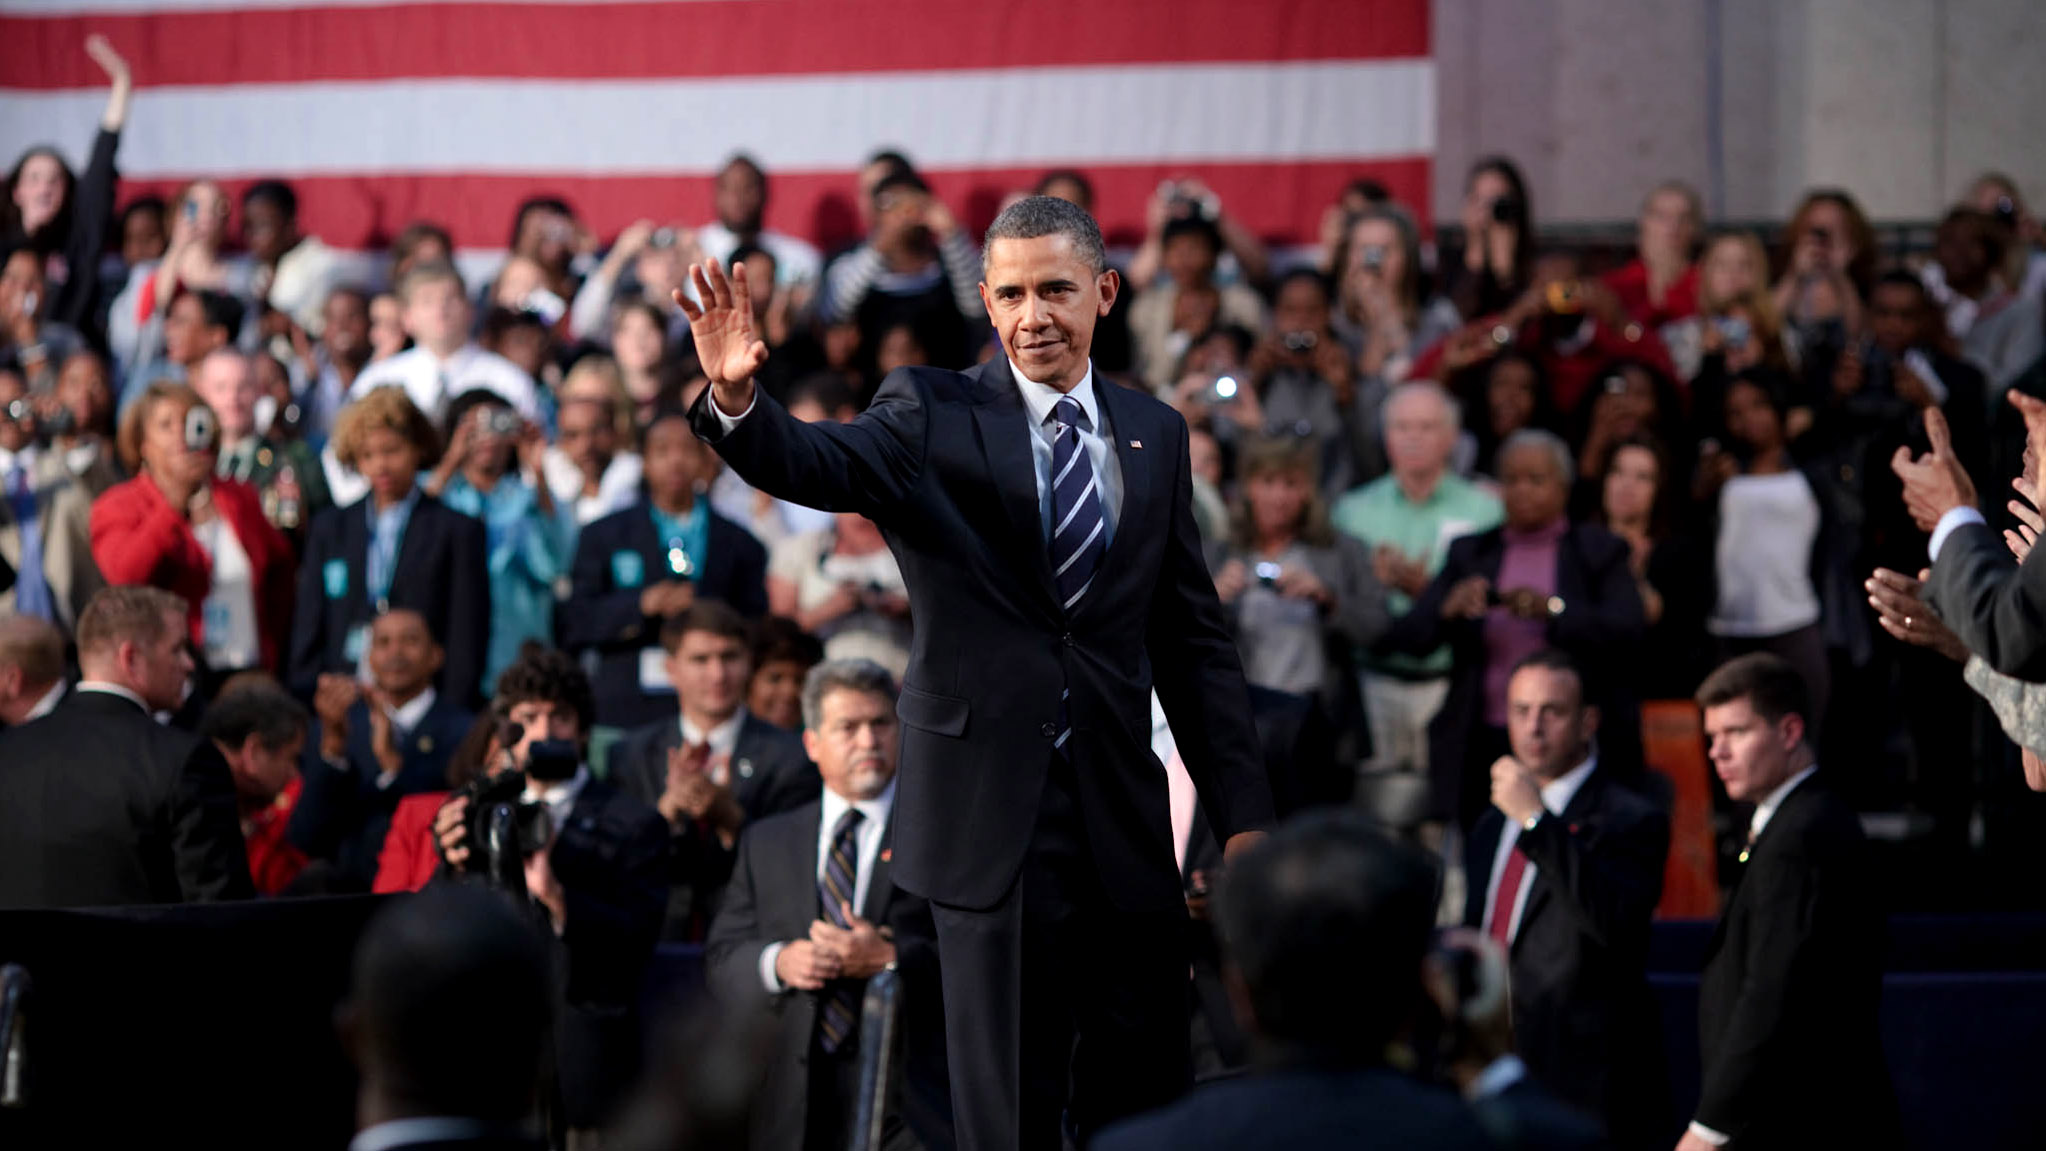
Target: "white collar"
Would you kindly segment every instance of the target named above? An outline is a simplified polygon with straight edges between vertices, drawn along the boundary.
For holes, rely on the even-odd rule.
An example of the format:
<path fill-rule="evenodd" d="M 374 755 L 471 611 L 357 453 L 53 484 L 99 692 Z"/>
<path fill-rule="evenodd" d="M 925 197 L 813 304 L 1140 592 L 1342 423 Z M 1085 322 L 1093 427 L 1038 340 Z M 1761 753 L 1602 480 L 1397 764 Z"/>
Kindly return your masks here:
<path fill-rule="evenodd" d="M 24 723 L 40 718 L 49 714 L 64 697 L 67 685 L 63 679 L 59 677 L 23 718 Z"/>
<path fill-rule="evenodd" d="M 1527 1076 L 1526 1064 L 1516 1055 L 1509 1053 L 1499 1057 L 1485 1067 L 1464 1089 L 1465 1099 L 1474 1101 L 1494 1095 L 1510 1087 Z"/>
<path fill-rule="evenodd" d="M 37 445 L 30 443 L 18 450 L 0 449 L 0 481 L 4 481 L 7 474 L 18 464 L 29 475 L 31 480 L 31 487 L 35 486 L 33 482 L 39 455 Z"/>
<path fill-rule="evenodd" d="M 396 1119 L 376 1124 L 359 1132 L 349 1144 L 349 1151 L 386 1151 L 412 1145 L 455 1142 L 478 1139 L 501 1130 L 499 1126 L 475 1118 L 452 1116 L 431 1116 Z"/>
<path fill-rule="evenodd" d="M 140 695 L 123 685 L 106 681 L 86 680 L 79 683 L 76 689 L 79 693 L 92 692 L 113 695 L 127 700 L 146 713 L 153 716 L 154 711 Z"/>
<path fill-rule="evenodd" d="M 1091 430 L 1098 435 L 1103 431 L 1090 360 L 1087 372 L 1070 391 L 1062 392 L 1049 385 L 1030 380 L 1009 360 L 1009 366 L 1030 415 L 1033 429 L 1042 428 L 1060 398 L 1070 396 L 1079 404 L 1089 423 Z"/>
<path fill-rule="evenodd" d="M 892 776 L 880 794 L 869 800 L 853 801 L 826 786 L 823 790 L 821 824 L 822 831 L 828 835 L 848 809 L 858 810 L 864 818 L 864 826 L 883 827 L 891 811 L 896 782 Z"/>
<path fill-rule="evenodd" d="M 1815 773 L 1818 767 L 1816 763 L 1787 779 L 1757 804 L 1751 823 L 1751 839 L 1758 838 L 1790 792 Z"/>
<path fill-rule="evenodd" d="M 1551 813 L 1559 815 L 1565 810 L 1585 781 L 1596 767 L 1599 758 L 1594 751 L 1585 761 L 1575 768 L 1540 788 L 1541 798 L 1545 809 Z"/>
<path fill-rule="evenodd" d="M 707 731 L 698 728 L 685 714 L 679 720 L 681 737 L 685 745 L 708 744 L 714 754 L 730 755 L 734 751 L 739 731 L 747 715 L 747 710 L 742 704 L 729 718 Z"/>
<path fill-rule="evenodd" d="M 572 806 L 590 778 L 590 773 L 587 765 L 578 765 L 577 772 L 567 780 L 535 787 L 535 782 L 529 778 L 524 791 L 524 798 L 529 801 L 545 803 L 555 814 L 558 819 Z"/>
<path fill-rule="evenodd" d="M 391 717 L 398 727 L 407 733 L 414 731 L 423 720 L 426 714 L 434 705 L 437 699 L 436 689 L 429 685 L 411 700 L 391 710 Z"/>

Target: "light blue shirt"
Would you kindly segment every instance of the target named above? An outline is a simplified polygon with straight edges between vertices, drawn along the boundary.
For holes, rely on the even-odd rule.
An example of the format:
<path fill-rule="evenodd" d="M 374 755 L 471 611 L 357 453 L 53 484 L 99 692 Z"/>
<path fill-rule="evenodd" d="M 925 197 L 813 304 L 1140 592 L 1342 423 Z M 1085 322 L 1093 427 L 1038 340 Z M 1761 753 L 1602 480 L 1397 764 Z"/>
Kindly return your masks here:
<path fill-rule="evenodd" d="M 446 485 L 440 497 L 447 507 L 482 520 L 486 530 L 490 603 L 490 630 L 481 691 L 491 693 L 497 675 L 514 661 L 526 639 L 551 644 L 555 582 L 565 575 L 564 549 L 558 519 L 540 514 L 534 490 L 514 473 L 502 477 L 487 494 L 471 485 L 459 472 Z"/>
<path fill-rule="evenodd" d="M 1119 517 L 1123 486 L 1118 454 L 1113 449 L 1113 433 L 1104 407 L 1099 402 L 1091 364 L 1080 382 L 1068 392 L 1029 379 L 1009 364 L 1028 413 L 1033 433 L 1031 445 L 1042 532 L 1048 547 L 1051 539 L 1053 518 L 1051 481 L 1055 433 L 1054 407 L 1062 396 L 1070 396 L 1078 403 L 1086 418 L 1078 433 L 1096 477 L 1104 520 L 1104 539 L 1112 541 Z"/>
<path fill-rule="evenodd" d="M 386 600 L 392 583 L 405 529 L 421 495 L 417 483 L 404 499 L 386 509 L 378 510 L 373 496 L 366 498 L 371 534 L 365 557 L 365 589 L 374 608 L 380 608 L 380 601 Z"/>

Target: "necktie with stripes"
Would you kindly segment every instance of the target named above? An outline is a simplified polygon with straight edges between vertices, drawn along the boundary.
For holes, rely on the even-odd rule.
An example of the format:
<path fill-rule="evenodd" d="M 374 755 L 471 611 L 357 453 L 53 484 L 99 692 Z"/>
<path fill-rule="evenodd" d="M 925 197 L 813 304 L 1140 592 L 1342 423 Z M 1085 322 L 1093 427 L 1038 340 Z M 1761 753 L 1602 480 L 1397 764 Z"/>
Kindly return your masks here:
<path fill-rule="evenodd" d="M 843 908 L 853 903 L 856 890 L 857 864 L 857 832 L 864 815 L 856 809 L 847 809 L 834 827 L 830 848 L 818 889 L 823 918 L 835 926 L 848 929 L 851 923 Z M 832 982 L 823 992 L 818 1021 L 820 1046 L 827 1053 L 837 1052 L 857 1029 L 861 995 L 860 980 L 840 979 Z"/>
<path fill-rule="evenodd" d="M 1106 549 L 1106 530 L 1099 484 L 1080 432 L 1086 421 L 1085 412 L 1073 397 L 1062 396 L 1053 407 L 1054 433 L 1051 482 L 1053 518 L 1051 561 L 1058 598 L 1067 614 L 1074 611 L 1088 590 Z M 1060 754 L 1070 755 L 1066 745 L 1071 735 L 1069 691 L 1062 692 L 1058 717 L 1059 732 L 1054 747 Z"/>

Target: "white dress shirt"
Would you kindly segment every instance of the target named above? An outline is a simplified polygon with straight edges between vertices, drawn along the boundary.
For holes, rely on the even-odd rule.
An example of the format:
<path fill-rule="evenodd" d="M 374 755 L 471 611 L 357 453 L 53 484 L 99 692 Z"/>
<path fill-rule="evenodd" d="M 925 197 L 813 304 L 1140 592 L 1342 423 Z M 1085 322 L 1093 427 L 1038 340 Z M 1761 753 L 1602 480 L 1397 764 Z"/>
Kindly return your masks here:
<path fill-rule="evenodd" d="M 558 447 L 550 446 L 543 453 L 542 471 L 557 503 L 570 507 L 576 524 L 583 526 L 637 502 L 644 464 L 638 453 L 623 450 L 614 455 L 599 478 L 597 495 L 584 496 L 584 477 L 580 468 Z"/>
<path fill-rule="evenodd" d="M 511 362 L 472 343 L 467 344 L 443 361 L 422 345 L 365 367 L 350 390 L 350 399 L 357 399 L 378 387 L 403 386 L 414 404 L 438 425 L 444 417 L 450 400 L 469 390 L 481 388 L 497 393 L 524 417 L 535 421 L 539 416 L 535 386 L 531 377 Z"/>
<path fill-rule="evenodd" d="M 829 858 L 833 834 L 841 817 L 850 809 L 857 809 L 864 817 L 855 830 L 855 888 L 851 902 L 856 915 L 863 914 L 871 877 L 892 807 L 895 785 L 892 778 L 877 797 L 869 800 L 853 801 L 827 788 L 823 789 L 816 855 L 816 877 L 821 884 Z M 771 994 L 779 994 L 786 989 L 775 972 L 775 963 L 787 940 L 768 944 L 758 962 L 763 986 Z"/>
<path fill-rule="evenodd" d="M 44 693 L 23 719 L 24 724 L 50 714 L 66 694 L 67 686 L 64 680 L 60 678 Z"/>
<path fill-rule="evenodd" d="M 1930 560 L 1935 564 L 1946 541 L 1956 529 L 1969 524 L 1986 524 L 1986 519 L 1979 510 L 1972 506 L 1964 505 L 1951 509 L 1942 515 L 1930 537 L 1928 550 Z"/>
<path fill-rule="evenodd" d="M 713 782 L 723 787 L 730 784 L 730 766 L 739 733 L 748 712 L 743 704 L 729 718 L 708 730 L 700 728 L 684 714 L 678 720 L 682 742 L 685 747 L 708 743 L 711 761 L 707 766 Z"/>
<path fill-rule="evenodd" d="M 539 781 L 529 779 L 522 797 L 528 802 L 540 802 L 546 805 L 554 827 L 558 829 L 565 826 L 576 801 L 591 776 L 587 765 L 579 765 L 574 775 L 565 781 L 543 784 Z"/>
<path fill-rule="evenodd" d="M 1541 787 L 1540 796 L 1546 817 L 1557 817 L 1563 812 L 1597 765 L 1595 752 L 1577 767 Z M 1482 923 L 1488 930 L 1499 912 L 1495 905 L 1499 889 L 1499 879 L 1503 874 L 1509 857 L 1523 828 L 1520 822 L 1507 817 L 1495 852 Z M 1531 859 L 1523 872 L 1513 905 L 1507 912 L 1510 916 L 1507 940 L 1515 939 L 1538 869 Z"/>

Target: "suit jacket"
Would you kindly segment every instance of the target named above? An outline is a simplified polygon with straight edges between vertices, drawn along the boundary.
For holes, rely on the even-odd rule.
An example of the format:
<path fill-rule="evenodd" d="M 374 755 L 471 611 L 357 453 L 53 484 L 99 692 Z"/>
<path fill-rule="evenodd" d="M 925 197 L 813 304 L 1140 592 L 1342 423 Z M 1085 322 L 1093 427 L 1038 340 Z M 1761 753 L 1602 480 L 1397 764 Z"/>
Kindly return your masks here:
<path fill-rule="evenodd" d="M 489 635 L 490 601 L 485 535 L 482 522 L 454 511 L 422 491 L 402 536 L 388 596 L 390 606 L 419 610 L 446 656 L 436 684 L 441 694 L 466 707 L 479 697 Z M 332 509 L 314 518 L 305 541 L 286 681 L 293 692 L 310 700 L 320 672 L 353 672 L 357 665 L 346 653 L 349 631 L 375 618 L 365 579 L 372 495 L 346 507 Z"/>
<path fill-rule="evenodd" d="M 181 510 L 172 508 L 157 485 L 145 474 L 108 489 L 93 505 L 90 519 L 93 556 L 107 582 L 116 585 L 148 585 L 175 592 L 188 602 L 188 618 L 194 644 L 204 644 L 203 604 L 212 589 L 212 564 Z M 245 484 L 217 479 L 210 481 L 213 504 L 247 554 L 250 567 L 259 635 L 261 667 L 278 668 L 292 621 L 294 554 L 288 541 L 264 518 L 256 492 Z"/>
<path fill-rule="evenodd" d="M 65 472 L 36 489 L 37 521 L 42 552 L 42 568 L 57 615 L 56 622 L 68 636 L 75 630 L 78 617 L 93 594 L 106 584 L 92 555 L 90 527 L 92 495 Z M 10 502 L 0 492 L 0 560 L 18 572 L 22 561 L 21 525 L 16 521 Z M 15 611 L 15 594 L 10 580 L 0 590 L 0 612 Z"/>
<path fill-rule="evenodd" d="M 742 721 L 730 761 L 731 788 L 749 823 L 814 802 L 821 781 L 798 736 L 747 712 Z M 735 851 L 725 848 L 717 837 L 689 823 L 671 833 L 669 899 L 664 938 L 698 940 L 717 909 L 718 898 L 732 872 Z M 619 789 L 655 809 L 667 781 L 667 755 L 681 744 L 680 724 L 676 719 L 658 720 L 629 734 L 610 756 L 610 778 Z"/>
<path fill-rule="evenodd" d="M 811 924 L 823 917 L 818 894 L 818 848 L 822 803 L 814 798 L 805 805 L 749 825 L 741 839 L 736 867 L 705 949 L 706 976 L 713 993 L 731 1008 L 765 1011 L 776 1021 L 774 1053 L 752 1107 L 750 1147 L 757 1151 L 799 1151 L 803 1147 L 813 1045 L 821 993 L 796 991 L 769 994 L 761 981 L 760 958 L 768 945 L 808 938 Z M 894 828 L 892 814 L 868 878 L 868 892 L 858 911 L 862 918 L 894 933 L 908 1029 L 915 1059 L 928 1054 L 924 1041 L 943 1032 L 934 932 L 927 903 L 894 885 L 890 856 Z M 849 1100 L 816 1101 L 843 1107 Z"/>
<path fill-rule="evenodd" d="M 1108 1128 L 1091 1145 L 1098 1151 L 1200 1151 L 1255 1147 L 1267 1151 L 1317 1151 L 1337 1147 L 1359 1151 L 1382 1148 L 1415 1151 L 1493 1148 L 1459 1098 L 1445 1090 L 1383 1068 L 1349 1070 L 1301 1069 L 1249 1074 L 1204 1085 L 1171 1106 Z"/>
<path fill-rule="evenodd" d="M 890 374 L 865 412 L 849 424 L 804 424 L 764 393 L 728 435 L 701 395 L 691 413 L 696 429 L 752 486 L 809 507 L 861 513 L 879 525 L 903 573 L 918 626 L 898 705 L 901 720 L 899 882 L 936 901 L 966 907 L 992 907 L 1010 890 L 1031 839 L 1051 763 L 1065 689 L 1081 822 L 1107 896 L 1128 911 L 1175 909 L 1184 898 L 1173 862 L 1164 771 L 1149 750 L 1149 690 L 1156 687 L 1206 812 L 1221 838 L 1271 822 L 1271 807 L 1242 670 L 1205 562 L 1191 508 L 1191 473 L 1184 420 L 1160 401 L 1096 378 L 1094 386 L 1120 464 L 1123 492 L 1115 533 L 1087 595 L 1068 613 L 1056 595 L 1042 522 L 1027 409 L 1006 359 L 999 357 L 968 373 L 909 367 Z"/>
<path fill-rule="evenodd" d="M 678 714 L 678 702 L 672 690 L 649 692 L 641 687 L 641 652 L 659 648 L 663 620 L 640 612 L 640 593 L 670 570 L 664 541 L 658 539 L 645 499 L 583 527 L 578 538 L 569 596 L 557 613 L 560 646 L 581 656 L 591 673 L 599 723 L 621 727 L 637 727 Z M 712 510 L 708 518 L 707 545 L 695 578 L 698 596 L 725 601 L 742 615 L 754 619 L 766 614 L 766 549 L 744 528 Z"/>
<path fill-rule="evenodd" d="M 251 898 L 254 894 L 240 829 L 235 790 L 226 763 L 210 741 L 158 725 L 139 705 L 111 693 L 73 691 L 45 718 L 0 734 L 0 908 L 50 908 L 190 902 Z"/>
<path fill-rule="evenodd" d="M 1471 1101 L 1471 1110 L 1479 1124 L 1503 1151 L 1599 1151 L 1609 1145 L 1598 1121 L 1560 1101 L 1524 1076 L 1500 1090 Z M 1613 1146 L 1632 1146 L 1614 1139 Z"/>
<path fill-rule="evenodd" d="M 1928 585 L 1929 603 L 1969 648 L 1997 672 L 2032 682 L 2046 681 L 2046 549 L 2037 550 L 2021 565 L 2014 563 L 1999 533 L 1986 525 L 1965 525 L 1951 532 L 1944 541 Z"/>
<path fill-rule="evenodd" d="M 1635 1146 L 1663 1133 L 1669 1117 L 1656 1005 L 1645 978 L 1650 924 L 1661 890 L 1670 836 L 1669 816 L 1615 781 L 1604 766 L 1594 768 L 1562 812 L 1546 817 L 1518 840 L 1536 870 L 1509 953 L 1515 1048 L 1536 1080 L 1565 1101 L 1603 1119 L 1618 1145 Z M 1493 807 L 1476 822 L 1466 844 L 1466 925 L 1480 928 L 1505 818 Z"/>
<path fill-rule="evenodd" d="M 379 786 L 380 767 L 371 745 L 371 726 L 367 702 L 359 700 L 349 709 L 344 767 L 339 769 L 320 758 L 321 723 L 315 718 L 300 773 L 305 785 L 287 831 L 294 844 L 311 857 L 332 860 L 347 880 L 366 890 L 375 878 L 383 842 L 399 802 L 408 795 L 446 789 L 448 761 L 475 721 L 471 712 L 438 694 L 418 724 L 400 740 L 401 768 L 388 784 Z"/>
<path fill-rule="evenodd" d="M 1574 656 L 1592 683 L 1602 715 L 1599 737 L 1602 763 L 1616 774 L 1626 778 L 1640 770 L 1639 700 L 1623 672 L 1645 632 L 1645 617 L 1631 569 L 1628 546 L 1601 526 L 1574 522 L 1558 545 L 1555 587 L 1565 609 L 1547 624 L 1547 643 Z M 1445 620 L 1440 605 L 1457 583 L 1476 574 L 1496 584 L 1505 550 L 1503 527 L 1453 541 L 1442 568 L 1408 613 L 1390 629 L 1383 646 L 1420 656 L 1448 641 L 1455 657 L 1450 694 L 1429 728 L 1431 788 L 1436 818 L 1476 818 L 1486 802 L 1483 794 L 1463 795 L 1469 733 L 1484 722 L 1484 679 L 1487 660 L 1483 620 Z"/>
<path fill-rule="evenodd" d="M 1850 807 L 1816 774 L 1786 796 L 1758 839 L 1710 944 L 1699 997 L 1702 1083 L 1696 1118 L 1744 1148 L 1806 1148 L 1820 1146 L 1890 1146 L 1899 1130 L 1878 1025 L 1882 979 L 1883 922 L 1860 825 Z"/>

